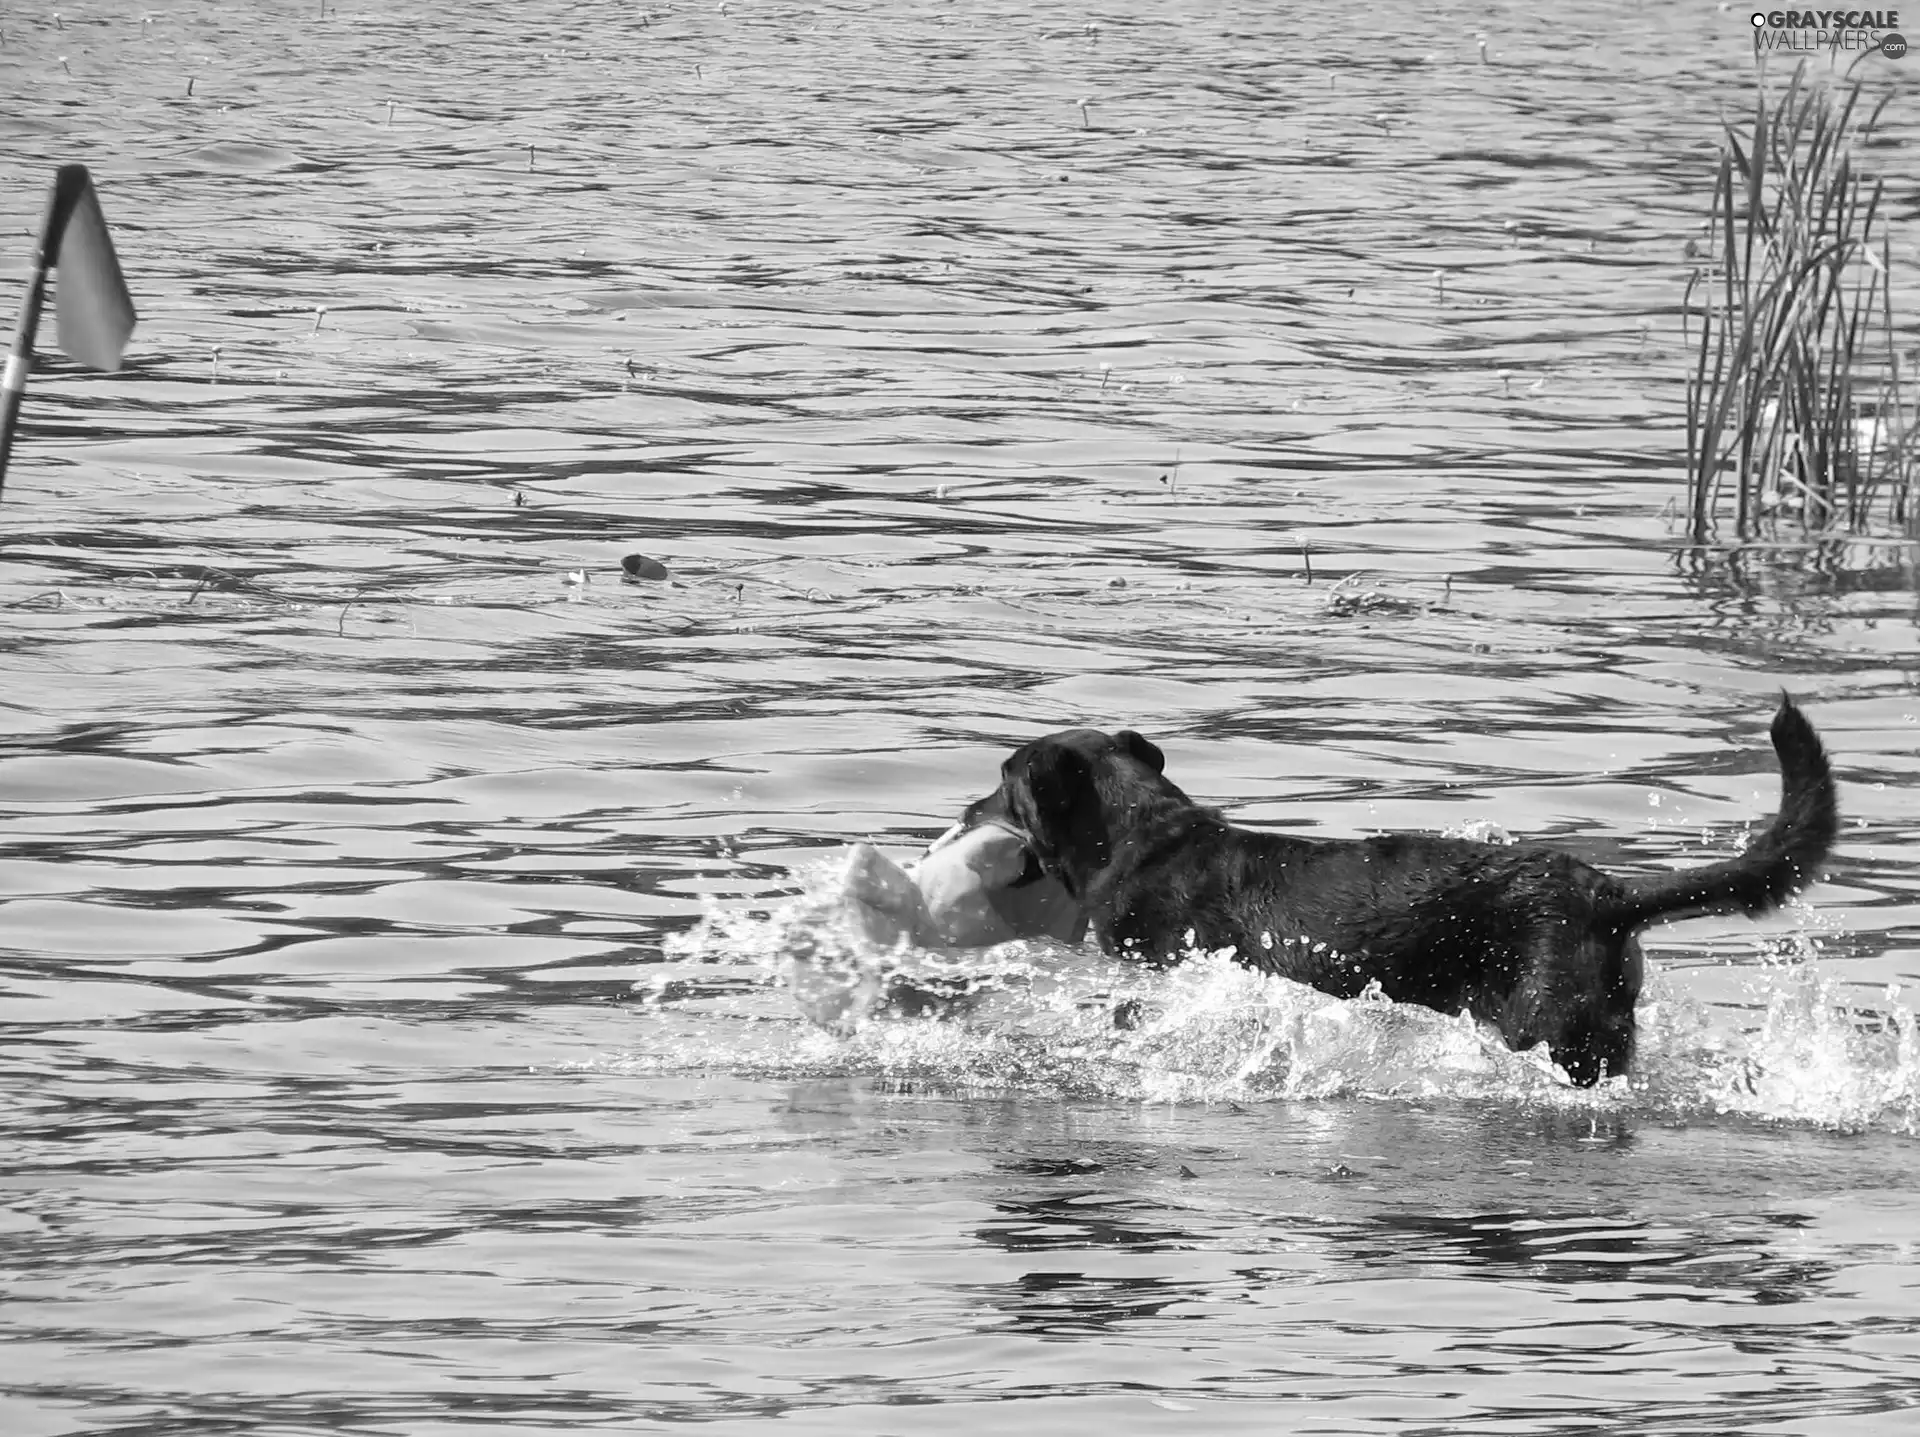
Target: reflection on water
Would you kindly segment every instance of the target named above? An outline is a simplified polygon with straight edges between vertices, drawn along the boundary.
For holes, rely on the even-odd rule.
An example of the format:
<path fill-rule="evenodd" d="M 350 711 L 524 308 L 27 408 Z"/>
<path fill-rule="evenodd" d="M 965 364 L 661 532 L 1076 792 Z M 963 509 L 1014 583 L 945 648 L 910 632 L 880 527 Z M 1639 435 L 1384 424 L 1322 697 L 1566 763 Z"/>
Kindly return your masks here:
<path fill-rule="evenodd" d="M 48 355 L 34 377 L 0 515 L 0 1122 L 0 1431 L 533 1431 L 767 1419 L 827 1432 L 986 1427 L 1164 1431 L 1170 1413 L 1345 1431 L 1898 1427 L 1916 1379 L 1909 1158 L 1918 1096 L 1914 554 L 1894 545 L 1697 553 L 1679 538 L 1680 297 L 1722 107 L 1744 102 L 1750 41 L 1743 13 L 1601 5 L 1570 14 L 1446 6 L 1334 18 L 1226 5 L 1054 15 L 1002 3 L 428 7 L 61 6 L 0 24 L 0 231 L 29 234 L 55 164 L 89 164 L 143 316 L 125 372 L 108 378 Z M 1848 823 L 1830 881 L 1784 919 L 1661 929 L 1634 1082 L 1583 1096 L 1459 1022 L 1275 986 L 1217 961 L 1147 976 L 1057 948 L 971 956 L 957 970 L 976 998 L 955 1020 L 808 1021 L 873 975 L 817 915 L 848 839 L 921 844 L 1035 731 L 1083 721 L 1149 732 L 1187 789 L 1249 821 L 1334 834 L 1488 821 L 1622 869 L 1721 855 L 1775 797 L 1764 728 L 1781 685 L 1800 695 L 1836 753 Z M 1891 202 L 1917 135 L 1903 71 L 1869 72 Z M 25 276 L 24 242 L 0 246 L 0 277 Z M 632 553 L 669 575 L 626 582 Z"/>

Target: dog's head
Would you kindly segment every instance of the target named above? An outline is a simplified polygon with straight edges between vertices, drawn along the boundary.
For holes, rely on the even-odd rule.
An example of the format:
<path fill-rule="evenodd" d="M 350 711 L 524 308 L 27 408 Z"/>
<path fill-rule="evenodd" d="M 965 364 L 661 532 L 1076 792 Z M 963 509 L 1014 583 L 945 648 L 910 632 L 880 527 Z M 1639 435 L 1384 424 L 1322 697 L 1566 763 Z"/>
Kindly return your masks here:
<path fill-rule="evenodd" d="M 1034 861 L 1020 882 L 1030 882 L 1044 874 L 1057 877 L 1071 895 L 1081 898 L 1090 879 L 1111 862 L 1114 844 L 1113 827 L 1148 799 L 1165 796 L 1184 800 L 1184 795 L 1163 777 L 1164 756 L 1155 744 L 1130 729 L 1111 734 L 1089 728 L 1054 733 L 1019 747 L 1003 764 L 1000 788 L 967 808 L 962 824 L 998 823 L 1021 835 Z"/>

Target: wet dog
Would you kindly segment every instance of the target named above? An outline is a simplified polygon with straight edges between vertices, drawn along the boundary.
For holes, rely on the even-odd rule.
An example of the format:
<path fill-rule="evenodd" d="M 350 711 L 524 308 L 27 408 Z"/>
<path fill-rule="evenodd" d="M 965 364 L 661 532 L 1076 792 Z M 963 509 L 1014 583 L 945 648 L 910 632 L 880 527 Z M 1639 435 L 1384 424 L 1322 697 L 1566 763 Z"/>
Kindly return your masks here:
<path fill-rule="evenodd" d="M 965 823 L 999 822 L 1023 836 L 1034 861 L 1032 876 L 1053 876 L 1084 909 L 1108 954 L 1167 964 L 1195 951 L 1231 948 L 1240 963 L 1349 998 L 1377 982 L 1387 997 L 1489 1022 L 1516 1051 L 1544 1043 L 1575 1084 L 1586 1087 L 1629 1068 L 1644 964 L 1635 931 L 1654 921 L 1715 913 L 1771 911 L 1813 879 L 1831 847 L 1839 821 L 1835 789 L 1819 737 L 1791 700 L 1784 697 L 1770 730 L 1784 786 L 1779 812 L 1740 856 L 1677 873 L 1617 878 L 1554 849 L 1414 835 L 1323 841 L 1237 828 L 1166 780 L 1162 750 L 1134 731 L 1068 730 L 1024 744 L 1004 762 L 998 791 L 968 807 Z"/>

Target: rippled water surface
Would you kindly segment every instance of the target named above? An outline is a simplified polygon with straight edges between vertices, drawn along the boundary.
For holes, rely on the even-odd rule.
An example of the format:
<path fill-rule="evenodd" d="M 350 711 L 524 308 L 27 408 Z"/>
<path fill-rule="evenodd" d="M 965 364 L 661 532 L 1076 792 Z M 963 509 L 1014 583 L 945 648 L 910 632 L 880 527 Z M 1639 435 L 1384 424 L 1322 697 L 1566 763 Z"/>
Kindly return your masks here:
<path fill-rule="evenodd" d="M 102 377 L 50 358 L 33 381 L 0 520 L 0 1432 L 42 1435 L 633 1432 L 686 1422 L 810 1432 L 1910 1432 L 1920 1417 L 1919 664 L 1913 553 L 1899 544 L 1688 551 L 1672 522 L 1683 440 L 1680 304 L 1721 108 L 1748 102 L 1747 17 L 1708 6 L 1386 7 L 1359 16 L 1230 3 L 1067 10 L 998 4 L 90 4 L 0 15 L 0 274 L 16 294 L 54 165 L 91 166 L 143 318 L 125 371 Z M 1847 821 L 1829 880 L 1786 916 L 1656 929 L 1637 1073 L 1589 1094 L 1451 1018 L 1310 993 L 1207 959 L 1159 976 L 1036 945 L 957 959 L 984 995 L 956 1020 L 846 1022 L 871 979 L 830 918 L 834 855 L 861 837 L 910 853 L 988 786 L 1011 743 L 1075 722 L 1148 732 L 1185 788 L 1249 821 L 1331 834 L 1488 822 L 1641 872 L 1726 853 L 1777 795 L 1765 723 L 1783 685 L 1800 697 L 1834 751 Z M 1858 71 L 1891 100 L 1865 159 L 1888 177 L 1896 289 L 1920 313 L 1920 71 L 1875 60 Z M 623 583 L 630 553 L 672 577 Z"/>

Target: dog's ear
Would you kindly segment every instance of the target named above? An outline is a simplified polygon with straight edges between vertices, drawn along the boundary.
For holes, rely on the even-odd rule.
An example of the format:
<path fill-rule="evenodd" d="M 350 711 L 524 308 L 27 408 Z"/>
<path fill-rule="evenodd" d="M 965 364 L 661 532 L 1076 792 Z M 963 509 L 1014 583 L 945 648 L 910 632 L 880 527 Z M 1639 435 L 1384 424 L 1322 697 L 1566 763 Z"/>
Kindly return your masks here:
<path fill-rule="evenodd" d="M 1158 746 L 1135 731 L 1124 730 L 1115 735 L 1124 752 L 1148 766 L 1156 773 L 1164 773 L 1165 762 L 1163 753 Z"/>
<path fill-rule="evenodd" d="M 1063 743 L 1034 744 L 1024 755 L 1023 772 L 1018 776 L 1032 813 L 1022 816 L 1045 866 L 1060 873 L 1097 871 L 1109 862 L 1110 848 L 1092 767 L 1084 755 Z"/>

